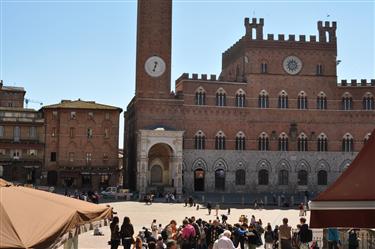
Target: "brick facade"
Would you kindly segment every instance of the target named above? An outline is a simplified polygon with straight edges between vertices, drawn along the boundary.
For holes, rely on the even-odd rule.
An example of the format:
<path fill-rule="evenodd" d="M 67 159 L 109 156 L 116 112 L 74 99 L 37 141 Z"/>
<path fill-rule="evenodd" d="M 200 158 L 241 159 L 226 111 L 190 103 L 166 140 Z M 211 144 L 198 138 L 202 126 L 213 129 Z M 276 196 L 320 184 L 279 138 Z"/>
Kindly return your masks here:
<path fill-rule="evenodd" d="M 161 0 L 150 3 L 144 0 L 139 0 L 138 12 L 137 62 L 136 95 L 128 106 L 125 116 L 125 142 L 124 147 L 127 157 L 126 165 L 127 177 L 125 184 L 134 189 L 138 186 L 135 180 L 140 173 L 148 176 L 147 182 L 152 188 L 152 172 L 138 172 L 137 163 L 141 160 L 137 154 L 137 131 L 142 130 L 164 129 L 169 130 L 184 131 L 183 174 L 185 191 L 194 192 L 195 170 L 200 169 L 207 171 L 203 191 L 209 192 L 218 191 L 215 187 L 215 170 L 223 170 L 225 187 L 219 191 L 235 192 L 245 187 L 235 185 L 236 161 L 242 159 L 245 171 L 252 176 L 246 180 L 245 191 L 251 192 L 268 191 L 270 187 L 276 192 L 292 191 L 290 186 L 297 184 L 301 177 L 294 167 L 303 159 L 308 167 L 301 174 L 307 173 L 308 183 L 301 185 L 301 189 L 312 191 L 320 191 L 337 178 L 341 171 L 341 165 L 347 165 L 362 147 L 366 138 L 375 126 L 374 96 L 375 92 L 375 81 L 355 80 L 337 82 L 337 49 L 336 22 L 317 22 L 318 37 L 312 35 L 307 39 L 305 35 L 295 36 L 263 34 L 264 19 L 245 19 L 245 34 L 222 55 L 222 71 L 219 76 L 211 75 L 183 74 L 176 82 L 175 93 L 169 93 L 170 81 L 170 66 L 161 77 L 151 77 L 144 71 L 144 64 L 148 55 L 158 55 L 168 63 L 170 59 L 170 36 L 171 24 L 170 9 L 154 8 L 157 3 L 169 6 L 173 0 Z M 269 183 L 267 187 L 249 187 L 257 184 L 258 164 L 263 160 L 269 161 Z M 277 182 L 281 170 L 278 166 L 281 161 L 290 166 L 284 169 L 288 171 L 289 189 Z M 327 174 L 326 183 L 321 186 L 316 183 L 322 159 L 327 168 L 322 168 L 321 174 Z M 262 133 L 266 134 L 268 139 L 268 147 L 266 151 L 259 152 L 259 139 Z M 301 62 L 297 73 L 293 73 L 294 67 L 289 68 L 290 56 L 297 57 Z M 225 151 L 217 151 L 218 143 L 224 143 L 216 137 L 221 134 L 225 141 Z M 204 148 L 197 149 L 197 134 L 204 136 Z M 279 139 L 282 133 L 287 140 L 286 152 L 279 152 L 283 142 Z M 326 138 L 327 144 L 323 151 L 318 151 L 321 136 Z M 243 147 L 238 151 L 237 134 L 243 134 Z M 168 36 L 153 35 L 147 30 L 163 30 Z M 263 92 L 267 97 L 267 105 L 261 106 L 260 96 Z M 226 161 L 225 166 L 215 168 L 215 161 Z M 201 159 L 207 166 L 197 167 L 193 164 Z M 280 108 L 281 94 L 287 103 L 285 108 Z M 237 104 L 242 93 L 243 102 Z M 163 22 L 151 21 L 162 18 Z M 169 170 L 168 165 L 164 165 L 165 170 Z M 146 14 L 152 10 L 152 14 Z M 298 160 L 294 159 L 297 154 Z M 148 170 L 152 169 L 150 164 Z"/>

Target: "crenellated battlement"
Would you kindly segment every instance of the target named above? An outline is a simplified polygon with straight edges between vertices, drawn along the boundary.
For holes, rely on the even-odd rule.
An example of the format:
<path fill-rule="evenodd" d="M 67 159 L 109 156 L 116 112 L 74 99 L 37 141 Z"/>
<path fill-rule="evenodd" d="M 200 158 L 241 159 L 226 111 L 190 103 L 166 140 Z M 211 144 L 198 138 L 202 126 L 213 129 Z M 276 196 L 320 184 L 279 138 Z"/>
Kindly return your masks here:
<path fill-rule="evenodd" d="M 368 81 L 365 79 L 358 80 L 356 79 L 351 79 L 350 81 L 346 79 L 342 79 L 340 83 L 339 81 L 337 85 L 341 87 L 374 87 L 375 85 L 375 79 L 370 79 L 372 80 Z"/>
<path fill-rule="evenodd" d="M 211 74 L 209 79 L 207 76 L 209 75 L 205 74 L 202 74 L 200 75 L 196 73 L 191 74 L 191 77 L 189 73 L 184 73 L 175 81 L 178 82 L 182 80 L 194 80 L 211 81 L 218 81 L 216 74 Z"/>

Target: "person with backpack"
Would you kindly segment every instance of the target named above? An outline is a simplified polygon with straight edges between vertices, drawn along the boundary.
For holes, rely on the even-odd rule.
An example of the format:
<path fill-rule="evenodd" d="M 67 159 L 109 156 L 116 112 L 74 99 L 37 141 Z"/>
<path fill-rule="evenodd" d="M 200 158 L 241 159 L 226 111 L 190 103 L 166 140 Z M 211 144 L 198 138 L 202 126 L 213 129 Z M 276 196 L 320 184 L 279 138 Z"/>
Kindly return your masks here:
<path fill-rule="evenodd" d="M 190 249 L 195 248 L 195 235 L 196 237 L 195 229 L 189 222 L 187 219 L 184 219 L 183 222 L 183 226 L 181 230 L 179 235 L 178 235 L 181 246 L 181 249 Z"/>
<path fill-rule="evenodd" d="M 300 229 L 298 233 L 298 236 L 300 244 L 299 248 L 302 249 L 309 249 L 309 242 L 313 241 L 312 240 L 312 229 L 311 231 L 306 223 L 306 219 L 304 218 L 300 218 Z"/>
<path fill-rule="evenodd" d="M 246 235 L 248 243 L 248 248 L 251 249 L 256 249 L 257 247 L 262 245 L 262 241 L 261 238 L 255 229 L 255 226 L 252 224 L 250 224 L 247 232 Z"/>
<path fill-rule="evenodd" d="M 282 249 L 292 249 L 292 244 L 291 246 L 292 238 L 291 228 L 288 224 L 288 220 L 287 218 L 283 218 L 283 224 L 279 226 L 279 239 L 281 246 Z"/>
<path fill-rule="evenodd" d="M 329 228 L 328 229 L 328 249 L 338 249 L 341 244 L 341 243 L 339 239 L 339 233 L 337 228 L 331 228 L 333 227 Z"/>
<path fill-rule="evenodd" d="M 275 240 L 275 236 L 271 226 L 269 222 L 266 228 L 266 230 L 264 234 L 265 248 L 266 249 L 273 249 L 273 247 Z"/>

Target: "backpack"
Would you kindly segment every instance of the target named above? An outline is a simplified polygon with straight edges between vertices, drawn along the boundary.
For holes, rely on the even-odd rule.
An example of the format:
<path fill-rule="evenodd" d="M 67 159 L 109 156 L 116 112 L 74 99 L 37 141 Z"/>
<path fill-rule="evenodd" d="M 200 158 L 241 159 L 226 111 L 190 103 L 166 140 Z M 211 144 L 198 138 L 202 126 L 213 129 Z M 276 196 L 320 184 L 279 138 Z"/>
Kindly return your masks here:
<path fill-rule="evenodd" d="M 311 229 L 308 229 L 307 232 L 307 239 L 306 237 L 307 241 L 307 242 L 311 242 L 313 239 L 313 233 Z"/>

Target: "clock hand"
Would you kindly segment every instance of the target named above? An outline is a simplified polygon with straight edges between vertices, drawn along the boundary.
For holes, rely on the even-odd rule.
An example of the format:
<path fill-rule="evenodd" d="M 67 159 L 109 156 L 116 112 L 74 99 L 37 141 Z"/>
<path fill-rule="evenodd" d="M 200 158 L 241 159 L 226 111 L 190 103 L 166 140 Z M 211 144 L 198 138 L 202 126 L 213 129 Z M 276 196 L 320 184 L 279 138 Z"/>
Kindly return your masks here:
<path fill-rule="evenodd" d="M 156 68 L 158 64 L 159 63 L 155 61 L 154 63 L 154 67 L 152 71 L 155 72 Z"/>

